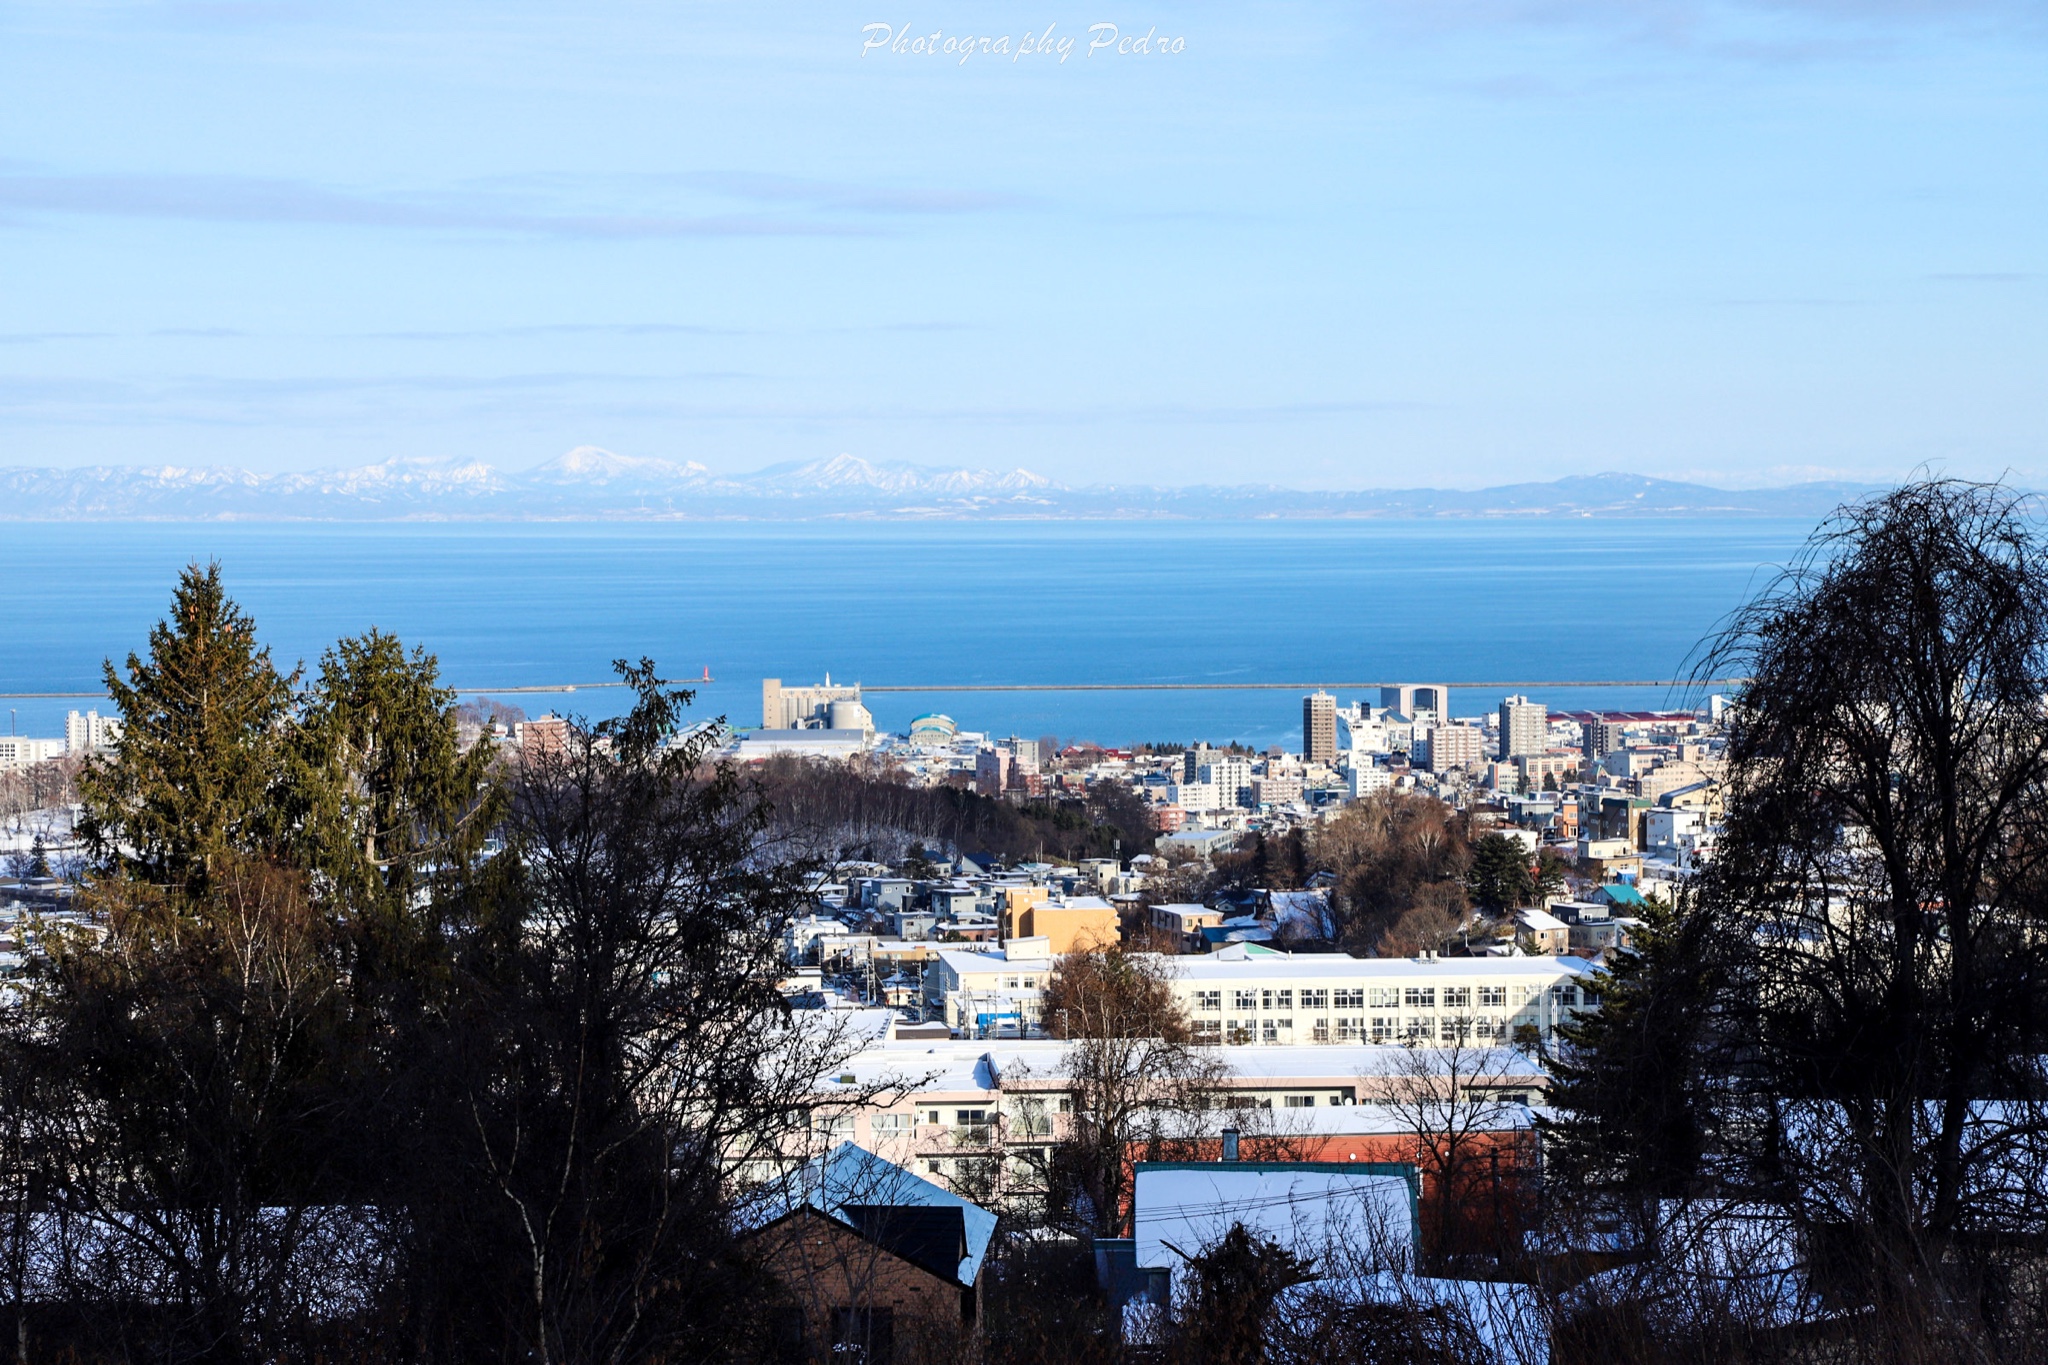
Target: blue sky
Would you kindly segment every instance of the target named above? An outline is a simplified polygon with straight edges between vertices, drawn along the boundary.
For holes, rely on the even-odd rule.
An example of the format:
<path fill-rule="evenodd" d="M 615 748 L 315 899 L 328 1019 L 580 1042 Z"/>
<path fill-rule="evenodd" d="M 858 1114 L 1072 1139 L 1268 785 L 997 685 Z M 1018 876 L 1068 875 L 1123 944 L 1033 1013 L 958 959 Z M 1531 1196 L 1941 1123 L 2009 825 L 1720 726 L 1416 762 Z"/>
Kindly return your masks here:
<path fill-rule="evenodd" d="M 425 456 L 525 468 L 581 444 L 735 470 L 832 455 L 1033 469 L 1067 482 L 1276 482 L 1308 487 L 1483 484 L 1617 468 L 1732 485 L 1940 470 L 2048 479 L 2048 27 L 2038 5 L 1380 0 L 1335 4 L 926 3 L 251 3 L 0 3 L 0 464 L 228 463 L 269 471 Z M 871 22 L 914 36 L 1009 38 L 1015 56 L 865 52 Z M 1096 23 L 1185 41 L 1178 53 L 1087 52 Z M 1051 24 L 1072 55 L 1014 52 Z"/>

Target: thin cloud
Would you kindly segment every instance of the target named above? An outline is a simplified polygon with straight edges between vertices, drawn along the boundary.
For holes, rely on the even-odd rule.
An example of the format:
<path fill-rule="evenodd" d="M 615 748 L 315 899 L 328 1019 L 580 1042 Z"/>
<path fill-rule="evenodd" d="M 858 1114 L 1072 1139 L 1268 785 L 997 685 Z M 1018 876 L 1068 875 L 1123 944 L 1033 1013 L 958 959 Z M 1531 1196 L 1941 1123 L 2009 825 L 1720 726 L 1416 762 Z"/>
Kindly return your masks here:
<path fill-rule="evenodd" d="M 1742 308 L 1768 308 L 1843 309 L 1869 306 L 1867 300 L 1821 296 L 1788 296 L 1782 297 L 1729 298 L 1712 301 L 1715 306 Z"/>
<path fill-rule="evenodd" d="M 632 323 L 552 323 L 468 329 L 415 329 L 344 334 L 348 340 L 434 341 L 546 336 L 593 335 L 637 336 L 731 336 L 752 334 L 748 329 L 661 322 Z"/>
<path fill-rule="evenodd" d="M 1031 202 L 1022 196 L 993 192 L 924 188 L 877 187 L 744 172 L 693 173 L 674 178 L 682 184 L 756 202 L 804 204 L 816 208 L 884 214 L 962 214 L 1018 207 Z"/>
<path fill-rule="evenodd" d="M 876 232 L 874 225 L 748 214 L 701 214 L 539 211 L 482 195 L 451 196 L 434 200 L 342 191 L 288 179 L 222 175 L 117 173 L 61 174 L 0 171 L 0 216 L 79 216 L 450 231 L 475 231 L 574 238 L 642 238 L 705 236 L 868 236 Z"/>
<path fill-rule="evenodd" d="M 1434 405 L 1412 401 L 1343 399 L 1255 405 L 1120 404 L 946 406 L 709 402 L 672 393 L 677 385 L 755 380 L 764 376 L 738 371 L 626 374 L 560 371 L 478 376 L 456 375 L 291 376 L 270 378 L 183 376 L 143 382 L 0 375 L 0 414 L 69 426 L 122 426 L 159 421 L 185 425 L 338 424 L 446 421 L 493 414 L 531 417 L 535 412 L 586 413 L 599 406 L 610 419 L 650 418 L 709 423 L 774 421 L 830 424 L 921 423 L 962 426 L 1238 425 L 1291 423 L 1424 410 Z"/>

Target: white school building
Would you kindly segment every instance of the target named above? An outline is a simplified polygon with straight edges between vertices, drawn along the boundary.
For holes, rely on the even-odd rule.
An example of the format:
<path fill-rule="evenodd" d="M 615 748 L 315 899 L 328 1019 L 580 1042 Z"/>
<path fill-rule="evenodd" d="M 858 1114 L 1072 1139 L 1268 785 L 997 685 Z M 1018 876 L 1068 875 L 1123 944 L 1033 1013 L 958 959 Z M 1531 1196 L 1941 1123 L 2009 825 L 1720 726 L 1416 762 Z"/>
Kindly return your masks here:
<path fill-rule="evenodd" d="M 1597 1007 L 1585 986 L 1601 969 L 1585 959 L 1569 956 L 1362 959 L 1340 954 L 1290 954 L 1233 944 L 1210 955 L 1167 958 L 1176 994 L 1189 1013 L 1197 1042 L 1244 1045 L 1355 1044 L 1363 1042 L 1450 1043 L 1461 1039 L 1484 1042 L 1511 1041 L 1525 1024 L 1546 1040 L 1571 1013 Z"/>

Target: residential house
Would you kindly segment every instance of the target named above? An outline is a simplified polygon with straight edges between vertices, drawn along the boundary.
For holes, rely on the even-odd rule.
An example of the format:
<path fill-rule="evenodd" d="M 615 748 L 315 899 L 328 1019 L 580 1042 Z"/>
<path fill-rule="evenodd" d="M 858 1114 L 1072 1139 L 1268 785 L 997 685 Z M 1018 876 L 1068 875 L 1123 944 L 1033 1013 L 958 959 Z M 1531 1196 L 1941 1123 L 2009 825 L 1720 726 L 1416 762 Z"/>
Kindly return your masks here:
<path fill-rule="evenodd" d="M 782 1301 L 772 1306 L 777 1348 L 783 1359 L 837 1365 L 919 1365 L 953 1361 L 978 1330 L 982 1273 L 997 1224 L 996 1215 L 852 1143 L 845 1143 L 762 1188 L 740 1207 L 745 1243 L 780 1286 Z"/>

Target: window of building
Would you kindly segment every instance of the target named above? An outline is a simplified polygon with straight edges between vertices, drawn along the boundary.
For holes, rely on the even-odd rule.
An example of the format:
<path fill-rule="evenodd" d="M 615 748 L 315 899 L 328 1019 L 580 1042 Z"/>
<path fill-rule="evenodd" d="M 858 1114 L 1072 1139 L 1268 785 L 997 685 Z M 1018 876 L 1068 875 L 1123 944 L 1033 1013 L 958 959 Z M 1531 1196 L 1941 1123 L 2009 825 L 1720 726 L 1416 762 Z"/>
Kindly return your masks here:
<path fill-rule="evenodd" d="M 850 1139 L 854 1132 L 854 1118 L 849 1115 L 819 1115 L 814 1117 L 813 1129 L 822 1137 L 841 1140 Z"/>
<path fill-rule="evenodd" d="M 955 1111 L 957 1127 L 983 1127 L 993 1122 L 992 1111 L 985 1109 L 959 1109 Z"/>
<path fill-rule="evenodd" d="M 1195 1020 L 1192 1024 L 1191 1041 L 1198 1045 L 1219 1045 L 1223 1040 L 1223 1026 L 1221 1020 Z"/>
<path fill-rule="evenodd" d="M 1321 989 L 1303 989 L 1300 993 L 1301 1005 L 1304 1010 L 1317 1010 L 1329 1008 L 1329 994 L 1327 990 Z"/>
<path fill-rule="evenodd" d="M 1211 1012 L 1220 1011 L 1222 1007 L 1222 990 L 1197 990 L 1195 994 L 1195 1006 L 1197 1010 Z"/>
<path fill-rule="evenodd" d="M 1370 1003 L 1373 1008 L 1398 1008 L 1401 1003 L 1401 993 L 1399 988 L 1392 987 L 1382 988 L 1375 987 L 1371 991 L 1371 999 Z"/>
<path fill-rule="evenodd" d="M 1455 1043 L 1463 1040 L 1469 1032 L 1469 1021 L 1461 1017 L 1445 1015 L 1439 1019 L 1439 1040 L 1445 1043 Z"/>
<path fill-rule="evenodd" d="M 1435 1023 L 1432 1015 L 1417 1015 L 1408 1017 L 1407 1024 L 1406 1037 L 1416 1040 L 1428 1040 L 1435 1032 Z"/>
<path fill-rule="evenodd" d="M 1347 1009 L 1363 1009 L 1365 1005 L 1364 988 L 1338 988 L 1333 993 L 1333 1007 L 1340 1010 Z"/>
<path fill-rule="evenodd" d="M 1329 1018 L 1316 1018 L 1311 1027 L 1311 1039 L 1317 1043 L 1327 1043 L 1331 1041 L 1331 1027 Z"/>
<path fill-rule="evenodd" d="M 1028 1137 L 1041 1137 L 1050 1135 L 1052 1127 L 1045 1099 L 1033 1097 L 1021 1100 L 1018 1105 L 1017 1116 L 1017 1127 L 1020 1135 Z"/>
<path fill-rule="evenodd" d="M 1405 989 L 1404 1005 L 1408 1008 L 1434 1008 L 1436 1001 L 1436 988 L 1410 986 Z"/>
<path fill-rule="evenodd" d="M 1284 1097 L 1283 1103 L 1285 1108 L 1313 1108 L 1315 1104 L 1315 1095 L 1288 1095 Z"/>
<path fill-rule="evenodd" d="M 1370 1035 L 1373 1042 L 1391 1042 L 1398 1034 L 1398 1016 L 1375 1015 L 1370 1020 Z"/>
<path fill-rule="evenodd" d="M 873 1115 L 871 1119 L 871 1128 L 875 1136 L 880 1137 L 902 1136 L 911 1130 L 911 1116 L 904 1114 L 886 1113 Z"/>
<path fill-rule="evenodd" d="M 1238 989 L 1233 991 L 1233 1007 L 1239 1011 L 1247 1012 L 1257 1010 L 1258 991 L 1251 989 Z"/>
<path fill-rule="evenodd" d="M 1443 991 L 1443 1004 L 1445 1008 L 1461 1009 L 1470 1007 L 1472 1003 L 1472 989 L 1468 987 L 1446 987 Z"/>
<path fill-rule="evenodd" d="M 831 1358 L 837 1365 L 887 1365 L 894 1360 L 893 1335 L 893 1309 L 862 1307 L 833 1307 L 830 1314 L 830 1327 L 832 1343 Z"/>
<path fill-rule="evenodd" d="M 1339 1042 L 1357 1042 L 1361 1035 L 1361 1021 L 1355 1017 L 1339 1017 L 1336 1021 L 1336 1035 Z"/>
<path fill-rule="evenodd" d="M 1284 1011 L 1293 1009 L 1293 991 L 1289 989 L 1281 989 L 1274 993 L 1275 997 L 1273 1007 Z"/>
<path fill-rule="evenodd" d="M 1478 1004 L 1482 1007 L 1504 1008 L 1507 1004 L 1507 990 L 1505 986 L 1480 986 L 1478 990 Z"/>
<path fill-rule="evenodd" d="M 1277 1021 L 1269 1018 L 1263 1021 L 1261 1036 L 1261 1042 L 1270 1045 L 1278 1042 Z"/>
<path fill-rule="evenodd" d="M 803 1361 L 808 1354 L 805 1343 L 805 1314 L 800 1307 L 786 1306 L 775 1310 L 772 1320 L 771 1333 L 774 1349 L 774 1358 L 781 1361 Z"/>

